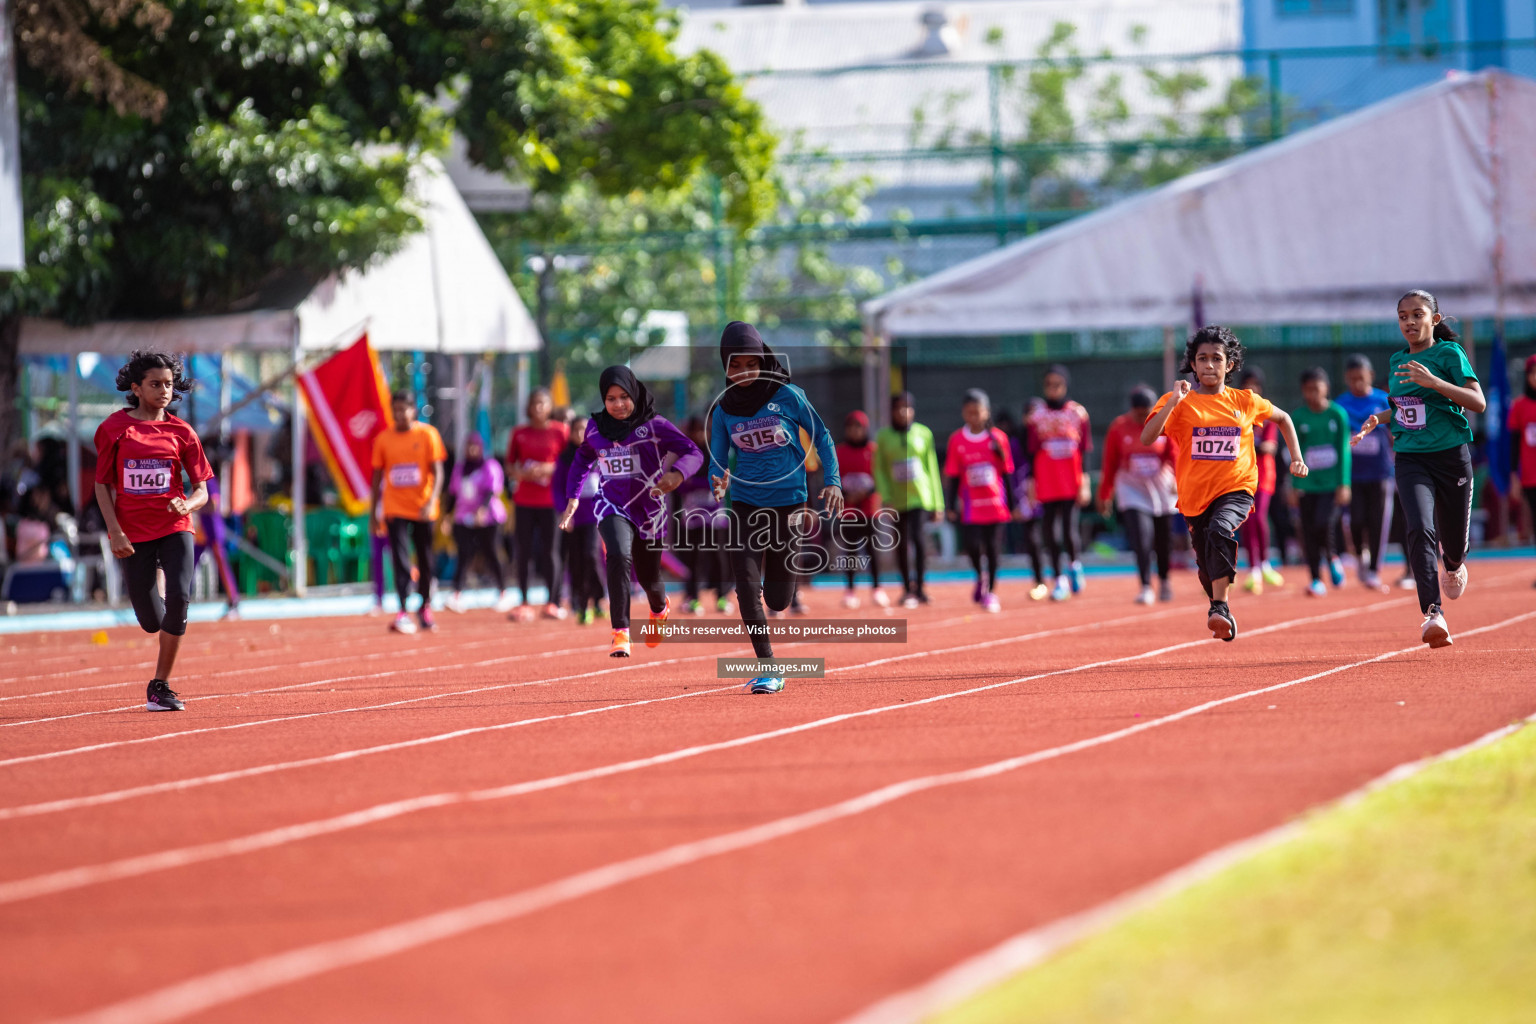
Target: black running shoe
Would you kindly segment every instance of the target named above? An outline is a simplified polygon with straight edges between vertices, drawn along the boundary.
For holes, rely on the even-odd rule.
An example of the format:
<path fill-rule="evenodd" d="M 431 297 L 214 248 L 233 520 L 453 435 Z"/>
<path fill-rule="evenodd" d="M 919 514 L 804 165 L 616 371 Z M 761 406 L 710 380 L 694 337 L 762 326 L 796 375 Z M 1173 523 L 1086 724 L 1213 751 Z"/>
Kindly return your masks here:
<path fill-rule="evenodd" d="M 1233 641 L 1237 634 L 1236 624 L 1227 602 L 1213 600 L 1210 605 L 1207 624 L 1215 638 L 1228 642 Z"/>
<path fill-rule="evenodd" d="M 148 685 L 146 710 L 151 712 L 162 711 L 179 711 L 184 710 L 184 704 L 164 680 L 154 679 Z"/>

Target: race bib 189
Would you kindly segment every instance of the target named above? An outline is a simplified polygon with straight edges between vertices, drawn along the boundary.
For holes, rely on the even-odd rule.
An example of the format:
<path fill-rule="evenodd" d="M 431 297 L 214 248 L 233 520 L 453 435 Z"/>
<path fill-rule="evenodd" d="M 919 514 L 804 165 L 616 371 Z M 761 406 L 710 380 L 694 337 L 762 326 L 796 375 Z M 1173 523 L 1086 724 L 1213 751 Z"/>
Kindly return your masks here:
<path fill-rule="evenodd" d="M 170 492 L 174 462 L 168 459 L 129 459 L 124 461 L 122 469 L 122 493 L 132 495 L 164 495 Z"/>
<path fill-rule="evenodd" d="M 419 463 L 408 463 L 394 464 L 389 467 L 388 479 L 391 486 L 398 488 L 415 488 L 421 486 L 423 479 L 422 469 Z"/>
<path fill-rule="evenodd" d="M 617 446 L 603 450 L 598 461 L 602 476 L 606 478 L 631 477 L 639 474 L 639 457 L 631 446 Z"/>
<path fill-rule="evenodd" d="M 979 462 L 966 465 L 966 481 L 969 487 L 977 489 L 985 489 L 995 487 L 998 478 L 995 466 L 988 462 Z"/>
<path fill-rule="evenodd" d="M 906 482 L 916 479 L 920 471 L 919 459 L 914 456 L 893 461 L 891 467 L 892 480 L 899 482 Z"/>
<path fill-rule="evenodd" d="M 732 430 L 732 441 L 738 449 L 745 453 L 755 453 L 786 446 L 790 443 L 788 434 L 778 417 L 769 416 L 757 418 L 733 425 Z"/>
<path fill-rule="evenodd" d="M 1419 430 L 1424 428 L 1426 424 L 1426 409 L 1422 398 L 1402 396 L 1391 399 L 1397 407 L 1395 418 L 1401 427 L 1408 430 Z"/>
<path fill-rule="evenodd" d="M 1305 450 L 1305 461 L 1310 469 L 1321 470 L 1328 470 L 1334 468 L 1339 462 L 1337 449 L 1330 445 L 1310 447 Z"/>
<path fill-rule="evenodd" d="M 1216 461 L 1236 461 L 1243 428 L 1236 426 L 1216 426 L 1194 428 L 1191 444 L 1191 458 L 1195 460 Z"/>

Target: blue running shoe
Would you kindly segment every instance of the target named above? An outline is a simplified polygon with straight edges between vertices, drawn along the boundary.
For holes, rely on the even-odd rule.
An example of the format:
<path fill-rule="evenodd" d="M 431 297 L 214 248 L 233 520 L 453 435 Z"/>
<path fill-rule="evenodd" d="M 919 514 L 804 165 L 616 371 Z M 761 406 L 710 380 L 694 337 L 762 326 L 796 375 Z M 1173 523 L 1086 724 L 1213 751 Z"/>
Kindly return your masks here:
<path fill-rule="evenodd" d="M 786 685 L 784 677 L 768 676 L 752 678 L 746 685 L 748 692 L 754 694 L 770 694 L 782 691 Z"/>
<path fill-rule="evenodd" d="M 1338 588 L 1344 585 L 1346 577 L 1344 567 L 1340 559 L 1336 557 L 1330 560 L 1328 566 L 1329 577 L 1334 587 Z"/>
<path fill-rule="evenodd" d="M 1074 594 L 1080 593 L 1083 589 L 1085 584 L 1085 572 L 1084 568 L 1080 562 L 1075 561 L 1071 563 L 1071 589 Z"/>

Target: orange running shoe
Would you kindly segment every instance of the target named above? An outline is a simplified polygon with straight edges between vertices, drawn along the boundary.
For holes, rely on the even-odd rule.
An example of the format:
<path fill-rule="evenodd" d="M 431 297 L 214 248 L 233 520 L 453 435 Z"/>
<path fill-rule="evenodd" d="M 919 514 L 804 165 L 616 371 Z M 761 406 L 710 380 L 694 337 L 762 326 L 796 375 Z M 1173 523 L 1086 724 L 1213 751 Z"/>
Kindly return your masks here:
<path fill-rule="evenodd" d="M 652 648 L 659 646 L 664 638 L 664 628 L 670 613 L 670 600 L 668 597 L 661 612 L 651 612 L 649 620 L 650 628 L 647 633 L 646 646 Z"/>
<path fill-rule="evenodd" d="M 616 658 L 627 658 L 631 656 L 629 628 L 613 629 L 609 655 Z"/>

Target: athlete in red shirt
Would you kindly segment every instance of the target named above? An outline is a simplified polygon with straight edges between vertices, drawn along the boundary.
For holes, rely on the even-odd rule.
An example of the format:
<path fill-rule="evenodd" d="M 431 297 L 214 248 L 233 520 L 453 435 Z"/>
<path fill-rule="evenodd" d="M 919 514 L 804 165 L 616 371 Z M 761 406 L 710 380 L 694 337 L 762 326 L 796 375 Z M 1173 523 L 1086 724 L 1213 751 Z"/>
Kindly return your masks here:
<path fill-rule="evenodd" d="M 992 423 L 989 396 L 980 389 L 966 390 L 962 403 L 962 417 L 966 425 L 952 434 L 948 441 L 944 470 L 949 521 L 960 523 L 963 542 L 977 575 L 972 599 L 990 613 L 1002 610 L 995 592 L 1000 554 L 1002 526 L 1013 516 L 1014 490 L 1012 480 L 1015 469 L 1007 436 Z"/>
<path fill-rule="evenodd" d="M 523 603 L 510 614 L 515 621 L 529 621 L 536 615 L 529 601 L 530 568 L 536 568 L 546 582 L 548 593 L 544 613 L 547 618 L 563 618 L 566 611 L 557 603 L 559 577 L 555 563 L 556 531 L 552 481 L 556 463 L 569 438 L 568 425 L 551 419 L 553 408 L 550 392 L 542 387 L 531 392 L 526 410 L 528 421 L 514 429 L 509 440 L 507 463 L 507 477 L 513 484 L 515 565 Z"/>
<path fill-rule="evenodd" d="M 1044 402 L 1031 409 L 1026 416 L 1026 449 L 1032 465 L 1031 500 L 1041 504 L 1046 549 L 1052 562 L 1056 580 L 1052 598 L 1061 601 L 1082 590 L 1085 574 L 1078 552 L 1078 509 L 1091 503 L 1092 494 L 1084 469 L 1084 457 L 1092 445 L 1089 418 L 1086 408 L 1066 397 L 1070 378 L 1066 366 L 1054 365 L 1047 369 L 1042 382 Z M 1062 555 L 1070 562 L 1070 578 L 1063 570 Z"/>
<path fill-rule="evenodd" d="M 891 599 L 880 589 L 878 562 L 879 546 L 876 542 L 877 515 L 882 504 L 874 476 L 875 445 L 871 444 L 868 415 L 861 410 L 854 410 L 845 417 L 842 442 L 835 450 L 845 498 L 844 510 L 834 529 L 844 554 L 847 587 L 843 601 L 844 608 L 853 609 L 860 605 L 855 590 L 855 569 L 861 553 L 868 558 L 868 569 L 871 580 L 871 601 L 879 607 L 888 607 Z M 889 521 L 895 517 L 887 517 L 886 533 L 892 532 Z"/>
<path fill-rule="evenodd" d="M 146 632 L 160 635 L 156 674 L 147 687 L 147 711 L 184 710 L 184 705 L 169 684 L 180 642 L 186 630 L 194 562 L 192 514 L 208 502 L 207 482 L 213 475 L 197 435 L 186 422 L 168 413 L 168 407 L 192 387 L 178 358 L 153 351 L 135 351 L 117 376 L 117 389 L 128 393 L 128 408 L 111 414 L 99 427 L 94 438 L 98 456 L 95 487 L 96 499 L 106 525 L 111 549 L 118 559 L 137 620 Z M 165 573 L 165 593 L 162 599 L 157 582 L 157 568 Z M 183 472 L 193 483 L 190 494 L 183 489 Z"/>

